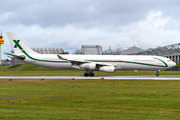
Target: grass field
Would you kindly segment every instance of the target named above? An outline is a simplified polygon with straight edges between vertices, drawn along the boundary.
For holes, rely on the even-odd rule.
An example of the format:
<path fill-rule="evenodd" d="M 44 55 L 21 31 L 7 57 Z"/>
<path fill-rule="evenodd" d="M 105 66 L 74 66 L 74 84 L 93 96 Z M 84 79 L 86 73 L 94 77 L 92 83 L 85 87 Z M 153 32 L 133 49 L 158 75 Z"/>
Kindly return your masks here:
<path fill-rule="evenodd" d="M 175 81 L 171 80 L 163 81 L 139 80 L 45 80 L 42 82 L 39 80 L 20 80 L 12 80 L 10 85 L 8 80 L 0 80 L 0 119 L 7 120 L 16 119 L 16 120 L 20 119 L 31 120 L 29 119 L 42 120 L 56 120 L 79 119 L 93 119 L 126 120 L 136 120 L 134 119 L 143 120 L 170 120 L 176 120 L 180 118 L 180 81 Z M 9 76 L 14 76 L 21 75 L 25 76 L 40 75 L 57 75 L 61 76 L 72 75 L 77 75 L 82 76 L 84 73 L 84 71 L 74 70 L 57 70 L 45 68 L 27 64 L 23 64 L 18 66 L 0 66 L 0 75 Z M 95 72 L 96 76 L 125 75 L 155 75 L 156 71 L 140 71 L 136 72 L 132 71 L 118 71 L 114 73 Z M 161 71 L 161 75 L 167 75 L 180 76 L 179 72 L 165 71 Z"/>
<path fill-rule="evenodd" d="M 1 98 L 10 98 L 33 97 L 40 97 L 38 98 L 12 99 L 0 100 L 0 119 L 37 119 L 41 120 L 50 119 L 58 120 L 75 119 L 117 119 L 132 120 L 136 119 L 140 120 L 151 119 L 162 119 L 166 120 L 171 119 L 180 119 L 180 81 L 159 81 L 137 80 L 73 80 L 46 80 L 42 83 L 38 80 L 13 80 L 10 85 L 7 80 L 0 80 L 0 94 Z"/>

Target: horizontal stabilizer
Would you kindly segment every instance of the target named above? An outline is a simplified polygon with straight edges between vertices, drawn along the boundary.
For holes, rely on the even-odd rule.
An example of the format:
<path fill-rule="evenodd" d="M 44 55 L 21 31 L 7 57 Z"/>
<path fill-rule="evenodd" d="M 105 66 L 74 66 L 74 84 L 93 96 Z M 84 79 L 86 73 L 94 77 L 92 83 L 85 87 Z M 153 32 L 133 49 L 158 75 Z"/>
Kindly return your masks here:
<path fill-rule="evenodd" d="M 9 53 L 3 53 L 9 56 L 11 56 L 21 60 L 24 60 L 25 58 L 25 56 L 23 55 L 16 55 Z"/>

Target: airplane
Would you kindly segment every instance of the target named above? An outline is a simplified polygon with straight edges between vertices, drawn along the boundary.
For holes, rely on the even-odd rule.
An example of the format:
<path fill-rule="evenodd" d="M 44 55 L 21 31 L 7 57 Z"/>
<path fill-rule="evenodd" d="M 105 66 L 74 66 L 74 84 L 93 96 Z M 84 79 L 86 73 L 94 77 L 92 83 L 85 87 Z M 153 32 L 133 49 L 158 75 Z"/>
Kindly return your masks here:
<path fill-rule="evenodd" d="M 87 71 L 84 74 L 85 77 L 89 77 L 87 76 L 93 77 L 94 75 L 93 71 L 101 71 L 110 73 L 114 73 L 115 71 L 124 70 L 157 70 L 156 77 L 160 76 L 159 71 L 163 69 L 168 69 L 173 67 L 177 64 L 171 60 L 171 59 L 159 56 L 137 55 L 79 55 L 59 54 L 40 54 L 36 52 L 35 52 L 31 49 L 13 32 L 6 32 L 14 52 L 15 53 L 4 53 L 7 54 L 9 58 L 10 57 L 19 59 L 27 63 L 33 64 L 39 66 L 56 69 L 74 69 Z"/>

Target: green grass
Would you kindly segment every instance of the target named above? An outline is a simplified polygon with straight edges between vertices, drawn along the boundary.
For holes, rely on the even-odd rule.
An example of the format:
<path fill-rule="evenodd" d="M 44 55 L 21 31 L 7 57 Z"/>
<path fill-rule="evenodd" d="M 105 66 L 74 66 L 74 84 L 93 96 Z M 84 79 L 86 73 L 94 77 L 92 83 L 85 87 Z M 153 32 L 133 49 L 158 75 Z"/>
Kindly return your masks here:
<path fill-rule="evenodd" d="M 30 64 L 21 64 L 18 66 L 0 66 L 0 76 L 45 76 L 43 75 L 50 76 L 83 76 L 85 72 L 86 71 L 74 70 L 63 70 L 55 69 L 45 68 L 37 66 Z M 114 73 L 109 73 L 97 71 L 94 71 L 96 77 L 97 76 L 117 76 L 139 75 L 155 75 L 156 73 L 156 71 L 138 71 L 136 72 L 132 70 L 130 71 L 117 71 Z M 178 71 L 167 71 L 163 70 L 159 73 L 162 75 L 170 75 L 179 76 L 180 74 L 180 72 Z"/>
<path fill-rule="evenodd" d="M 176 64 L 176 67 L 180 67 L 180 64 Z"/>
<path fill-rule="evenodd" d="M 42 83 L 38 80 L 13 80 L 10 85 L 7 80 L 0 80 L 0 98 L 7 98 L 30 97 L 42 97 L 40 98 L 12 99 L 4 100 L 0 100 L 0 118 L 5 120 L 10 119 L 25 119 L 48 120 L 85 119 L 98 119 L 131 120 L 137 119 L 140 120 L 146 120 L 144 119 L 153 120 L 162 120 L 173 119 L 175 120 L 180 118 L 180 106 L 179 102 L 180 98 L 180 81 L 160 81 L 138 80 L 73 80 L 46 80 Z"/>
<path fill-rule="evenodd" d="M 137 80 L 66 80 L 44 80 L 43 83 L 39 80 L 19 80 L 17 79 L 12 81 L 10 85 L 8 80 L 0 80 L 0 118 L 5 120 L 10 119 L 23 119 L 28 120 L 32 119 L 39 120 L 55 120 L 78 119 L 98 119 L 130 120 L 138 119 L 139 120 L 162 120 L 173 119 L 175 120 L 180 118 L 180 106 L 179 102 L 180 98 L 180 81 L 175 81 L 171 80 L 163 81 Z M 22 64 L 18 66 L 0 66 L 0 76 L 45 76 L 66 76 L 70 75 L 74 76 L 82 76 L 84 73 L 84 71 L 74 70 L 59 70 L 40 67 L 34 65 L 26 64 Z M 157 71 L 116 71 L 115 73 L 95 72 L 96 76 L 109 76 L 132 75 L 155 75 Z M 160 75 L 167 75 L 180 76 L 179 71 L 161 71 Z M 2 100 L 1 98 L 16 98 L 14 99 L 6 99 Z M 25 98 L 23 99 L 16 99 L 18 98 Z"/>

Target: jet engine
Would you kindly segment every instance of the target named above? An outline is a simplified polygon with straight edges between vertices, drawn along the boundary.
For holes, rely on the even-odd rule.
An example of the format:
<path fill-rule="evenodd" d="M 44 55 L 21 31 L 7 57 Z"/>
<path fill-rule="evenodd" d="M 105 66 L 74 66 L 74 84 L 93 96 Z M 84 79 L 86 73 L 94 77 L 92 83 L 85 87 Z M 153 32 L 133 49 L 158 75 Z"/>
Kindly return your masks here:
<path fill-rule="evenodd" d="M 92 70 L 96 69 L 96 64 L 94 63 L 85 63 L 83 64 L 82 65 L 81 63 L 80 68 Z"/>
<path fill-rule="evenodd" d="M 102 66 L 104 67 L 100 67 L 99 70 L 100 71 L 112 73 L 115 72 L 115 67 L 113 66 Z"/>

